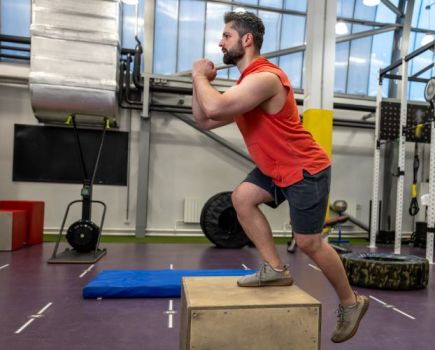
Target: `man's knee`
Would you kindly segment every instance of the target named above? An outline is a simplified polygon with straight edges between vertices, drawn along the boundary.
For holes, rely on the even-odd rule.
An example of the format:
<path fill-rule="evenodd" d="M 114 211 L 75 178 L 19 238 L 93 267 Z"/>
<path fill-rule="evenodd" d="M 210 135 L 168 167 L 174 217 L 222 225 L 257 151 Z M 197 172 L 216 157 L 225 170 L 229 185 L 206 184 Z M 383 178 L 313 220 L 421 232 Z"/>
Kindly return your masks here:
<path fill-rule="evenodd" d="M 320 233 L 318 234 L 295 234 L 294 236 L 298 247 L 305 253 L 309 255 L 314 253 L 319 249 L 320 249 L 322 242 L 321 234 Z"/>
<path fill-rule="evenodd" d="M 245 186 L 242 184 L 235 188 L 235 189 L 232 193 L 231 199 L 234 207 L 238 212 L 244 209 L 245 208 L 253 205 L 252 201 L 247 190 L 245 190 Z"/>
<path fill-rule="evenodd" d="M 232 201 L 233 205 L 237 212 L 240 212 L 246 209 L 250 209 L 268 201 L 273 200 L 270 194 L 261 188 L 251 183 L 244 182 L 236 187 L 232 194 Z"/>

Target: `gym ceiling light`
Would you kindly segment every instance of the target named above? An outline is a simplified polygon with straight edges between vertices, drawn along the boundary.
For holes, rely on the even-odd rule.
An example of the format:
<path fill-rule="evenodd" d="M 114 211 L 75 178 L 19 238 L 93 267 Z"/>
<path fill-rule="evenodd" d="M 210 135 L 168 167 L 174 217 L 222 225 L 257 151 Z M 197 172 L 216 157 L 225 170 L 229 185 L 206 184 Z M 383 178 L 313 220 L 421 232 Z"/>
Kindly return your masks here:
<path fill-rule="evenodd" d="M 380 4 L 380 0 L 363 0 L 363 4 L 367 6 L 376 6 Z"/>

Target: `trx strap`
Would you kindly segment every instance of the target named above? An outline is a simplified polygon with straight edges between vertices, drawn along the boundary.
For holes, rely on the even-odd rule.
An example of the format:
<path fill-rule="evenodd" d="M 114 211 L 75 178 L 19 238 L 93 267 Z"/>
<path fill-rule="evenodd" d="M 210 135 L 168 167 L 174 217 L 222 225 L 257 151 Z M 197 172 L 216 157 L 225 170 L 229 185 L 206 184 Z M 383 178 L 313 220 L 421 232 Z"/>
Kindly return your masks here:
<path fill-rule="evenodd" d="M 420 163 L 418 151 L 418 144 L 419 143 L 415 142 L 415 149 L 413 167 L 413 176 L 412 193 L 412 197 L 408 212 L 411 216 L 415 216 L 419 211 L 419 206 L 417 198 L 417 176 Z"/>

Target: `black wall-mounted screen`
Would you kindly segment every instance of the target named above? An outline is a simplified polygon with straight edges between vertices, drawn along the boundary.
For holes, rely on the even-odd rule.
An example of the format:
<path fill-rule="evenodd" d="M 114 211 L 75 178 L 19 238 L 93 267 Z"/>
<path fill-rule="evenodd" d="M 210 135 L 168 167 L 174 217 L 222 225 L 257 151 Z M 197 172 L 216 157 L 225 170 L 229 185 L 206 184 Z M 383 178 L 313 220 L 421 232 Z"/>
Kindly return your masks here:
<path fill-rule="evenodd" d="M 83 176 L 78 147 L 74 133 L 73 127 L 41 126 L 15 124 L 14 133 L 13 181 L 51 182 L 64 183 L 83 183 Z M 115 185 L 125 186 L 127 182 L 128 150 L 128 132 L 115 131 L 107 130 L 94 184 Z M 91 178 L 103 130 L 79 128 L 78 131 L 89 179 Z"/>

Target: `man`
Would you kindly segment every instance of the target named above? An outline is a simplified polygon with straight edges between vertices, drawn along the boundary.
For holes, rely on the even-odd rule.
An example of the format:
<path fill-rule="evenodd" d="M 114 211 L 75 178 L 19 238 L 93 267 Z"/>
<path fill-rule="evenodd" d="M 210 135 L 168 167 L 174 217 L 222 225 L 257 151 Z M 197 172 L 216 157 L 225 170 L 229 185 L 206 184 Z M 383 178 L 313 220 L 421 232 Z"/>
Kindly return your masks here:
<path fill-rule="evenodd" d="M 206 59 L 197 60 L 193 65 L 192 73 L 193 83 L 193 113 L 198 126 L 205 129 L 213 129 L 236 121 L 251 155 L 257 166 L 233 192 L 232 201 L 241 225 L 260 253 L 264 263 L 257 273 L 243 277 L 237 282 L 240 287 L 279 285 L 291 285 L 293 281 L 288 269 L 279 256 L 273 241 L 270 225 L 258 207 L 262 202 L 275 207 L 285 200 L 289 202 L 293 234 L 299 248 L 319 266 L 334 288 L 340 301 L 337 326 L 331 338 L 333 342 L 342 342 L 352 337 L 356 332 L 360 321 L 368 308 L 368 298 L 354 293 L 349 284 L 344 268 L 338 255 L 332 247 L 323 241 L 321 235 L 327 205 L 330 182 L 330 162 L 327 155 L 301 124 L 291 86 L 285 73 L 260 55 L 264 32 L 264 24 L 255 14 L 243 11 L 226 12 L 224 19 L 225 25 L 219 46 L 222 50 L 224 63 L 236 65 L 241 74 L 237 84 L 221 94 L 209 84 L 216 76 L 216 70 L 212 62 Z"/>

